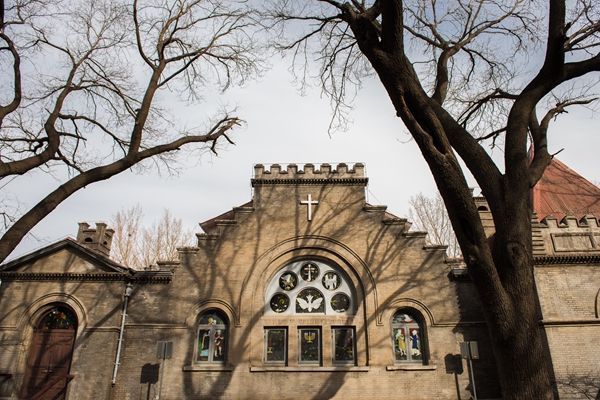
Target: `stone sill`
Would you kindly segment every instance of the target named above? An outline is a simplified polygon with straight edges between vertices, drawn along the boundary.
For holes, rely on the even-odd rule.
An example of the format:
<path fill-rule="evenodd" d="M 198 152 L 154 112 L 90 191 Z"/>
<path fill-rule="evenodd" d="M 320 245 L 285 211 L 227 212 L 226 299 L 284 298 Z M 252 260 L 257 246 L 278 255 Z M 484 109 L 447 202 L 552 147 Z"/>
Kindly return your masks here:
<path fill-rule="evenodd" d="M 250 366 L 250 372 L 368 372 L 371 368 L 368 366 L 329 366 L 325 367 L 319 366 Z"/>
<path fill-rule="evenodd" d="M 437 366 L 433 365 L 395 365 L 391 366 L 386 366 L 386 370 L 389 371 L 433 371 L 437 370 Z"/>
<path fill-rule="evenodd" d="M 194 365 L 192 366 L 184 366 L 183 369 L 184 372 L 229 372 L 233 371 L 234 367 L 233 366 L 215 365 Z"/>

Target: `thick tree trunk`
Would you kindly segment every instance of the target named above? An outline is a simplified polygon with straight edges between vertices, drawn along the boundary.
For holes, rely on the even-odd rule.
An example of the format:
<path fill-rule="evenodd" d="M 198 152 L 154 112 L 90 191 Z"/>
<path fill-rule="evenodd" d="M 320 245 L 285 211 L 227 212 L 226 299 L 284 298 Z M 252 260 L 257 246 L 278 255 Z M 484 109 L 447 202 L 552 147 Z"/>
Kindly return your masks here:
<path fill-rule="evenodd" d="M 495 210 L 496 232 L 493 237 L 492 252 L 494 269 L 498 274 L 507 299 L 499 304 L 486 302 L 488 288 L 475 282 L 484 308 L 497 363 L 498 372 L 505 399 L 550 399 L 554 397 L 549 375 L 548 361 L 545 357 L 545 347 L 540 325 L 541 316 L 534 275 L 531 228 L 531 208 L 528 197 L 528 190 L 523 193 L 513 193 L 501 202 L 504 206 L 501 211 Z M 501 203 L 496 198 L 490 203 Z"/>
<path fill-rule="evenodd" d="M 498 374 L 504 399 L 553 399 L 553 391 L 550 381 L 539 324 L 540 316 L 533 272 L 532 240 L 530 223 L 531 209 L 529 202 L 528 181 L 518 182 L 508 190 L 504 187 L 489 189 L 490 183 L 497 186 L 506 185 L 506 177 L 500 177 L 499 171 L 492 171 L 487 175 L 490 181 L 481 186 L 492 196 L 488 200 L 496 225 L 496 234 L 489 241 L 486 236 L 464 175 L 454 154 L 447 135 L 449 127 L 439 119 L 439 111 L 421 91 L 420 86 L 407 83 L 406 75 L 411 73 L 410 66 L 399 63 L 383 63 L 375 69 L 394 71 L 379 74 L 399 115 L 412 134 L 430 168 L 447 208 L 465 259 L 483 307 L 496 360 Z M 403 80 L 394 78 L 401 75 Z"/>
<path fill-rule="evenodd" d="M 404 1 L 377 1 L 368 11 L 345 3 L 338 6 L 342 13 L 339 17 L 349 24 L 361 52 L 366 56 L 382 82 L 397 112 L 417 144 L 432 173 L 445 204 L 483 308 L 491 339 L 504 399 L 552 399 L 554 393 L 550 380 L 550 367 L 546 358 L 540 323 L 541 317 L 534 277 L 529 190 L 541 175 L 550 160 L 546 147 L 545 129 L 532 130 L 536 125 L 535 108 L 539 101 L 560 83 L 597 69 L 592 63 L 599 61 L 598 57 L 585 62 L 565 64 L 564 55 L 566 6 L 564 0 L 550 0 L 548 45 L 544 65 L 538 74 L 521 93 L 511 109 L 505 129 L 505 171 L 501 172 L 485 150 L 457 120 L 442 107 L 449 85 L 448 57 L 470 42 L 470 38 L 457 43 L 435 36 L 425 41 L 441 50 L 437 64 L 435 92 L 428 96 L 404 49 L 405 38 Z M 497 232 L 488 240 L 471 196 L 469 188 L 456 156 L 455 150 L 476 179 L 488 201 Z M 529 134 L 540 153 L 531 165 L 526 153 Z"/>

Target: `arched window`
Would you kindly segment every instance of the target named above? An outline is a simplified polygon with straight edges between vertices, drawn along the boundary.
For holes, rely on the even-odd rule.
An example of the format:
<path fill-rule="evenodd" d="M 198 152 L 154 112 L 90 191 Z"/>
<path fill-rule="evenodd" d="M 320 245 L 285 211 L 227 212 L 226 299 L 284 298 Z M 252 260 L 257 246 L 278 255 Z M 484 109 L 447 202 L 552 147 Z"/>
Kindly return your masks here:
<path fill-rule="evenodd" d="M 423 343 L 422 330 L 417 319 L 413 314 L 400 310 L 394 314 L 392 321 L 392 336 L 394 352 L 394 363 L 423 363 L 424 358 L 423 353 Z"/>
<path fill-rule="evenodd" d="M 216 310 L 212 310 L 205 313 L 200 317 L 198 331 L 196 357 L 195 359 L 197 363 L 203 363 L 224 364 L 226 359 L 228 334 L 227 336 L 227 320 L 224 314 Z"/>
<path fill-rule="evenodd" d="M 77 320 L 74 313 L 68 309 L 63 307 L 54 307 L 41 319 L 38 325 L 37 329 L 44 331 L 57 329 L 72 330 L 77 330 Z"/>
<path fill-rule="evenodd" d="M 353 282 L 343 268 L 331 262 L 310 258 L 291 262 L 278 270 L 271 278 L 266 287 L 264 313 L 268 318 L 268 325 L 264 329 L 264 348 L 263 359 L 266 364 L 288 365 L 288 351 L 296 356 L 298 364 L 323 365 L 323 354 L 331 354 L 331 364 L 339 364 L 356 365 L 356 326 L 350 325 L 335 326 L 339 323 L 343 324 L 351 318 L 338 318 L 355 315 L 358 308 L 356 292 Z M 304 326 L 304 321 L 299 317 L 313 317 L 308 326 Z M 289 349 L 288 344 L 298 344 L 296 349 Z M 331 352 L 322 352 L 325 347 L 331 348 Z M 288 334 L 295 339 L 288 342 Z"/>
<path fill-rule="evenodd" d="M 356 308 L 353 284 L 342 269 L 332 264 L 315 260 L 304 260 L 290 263 L 278 271 L 267 286 L 265 297 L 265 315 L 272 315 L 315 314 L 330 315 L 351 315 L 355 313 Z"/>

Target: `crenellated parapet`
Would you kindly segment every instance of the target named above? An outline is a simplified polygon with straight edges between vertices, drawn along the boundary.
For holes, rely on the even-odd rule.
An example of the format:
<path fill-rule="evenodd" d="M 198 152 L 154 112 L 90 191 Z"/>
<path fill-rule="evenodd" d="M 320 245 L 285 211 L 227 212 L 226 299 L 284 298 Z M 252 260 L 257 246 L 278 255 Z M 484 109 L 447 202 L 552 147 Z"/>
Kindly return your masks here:
<path fill-rule="evenodd" d="M 547 259 L 559 259 L 570 260 L 574 257 L 585 256 L 600 256 L 600 222 L 597 216 L 587 215 L 580 219 L 568 215 L 559 221 L 556 217 L 549 215 L 539 222 L 537 214 L 533 212 L 531 222 L 531 227 L 533 254 L 537 263 L 541 262 L 548 263 Z M 484 197 L 474 197 L 474 201 L 477 207 L 483 225 L 487 235 L 492 235 L 495 231 L 493 219 L 487 203 Z"/>
<path fill-rule="evenodd" d="M 576 217 L 568 215 L 559 221 L 555 216 L 549 215 L 540 222 L 549 228 L 557 228 L 570 230 L 575 229 L 575 230 L 582 229 L 600 230 L 600 221 L 596 216 L 592 215 L 587 215 L 580 219 L 577 219 Z"/>
<path fill-rule="evenodd" d="M 545 255 L 563 257 L 578 254 L 595 254 L 600 255 L 600 224 L 597 217 L 592 215 L 587 215 L 580 219 L 572 216 L 566 216 L 560 221 L 555 217 L 550 215 L 543 219 L 536 227 L 544 243 L 545 251 Z"/>
<path fill-rule="evenodd" d="M 351 169 L 346 163 L 340 163 L 334 166 L 327 163 L 320 164 L 317 168 L 314 164 L 308 163 L 303 165 L 293 164 L 288 164 L 285 168 L 278 164 L 272 164 L 268 169 L 262 164 L 256 164 L 254 167 L 254 177 L 252 180 L 252 186 L 260 185 L 279 184 L 321 184 L 325 182 L 330 183 L 353 184 L 366 185 L 369 179 L 365 177 L 365 166 L 361 163 L 355 163 Z"/>

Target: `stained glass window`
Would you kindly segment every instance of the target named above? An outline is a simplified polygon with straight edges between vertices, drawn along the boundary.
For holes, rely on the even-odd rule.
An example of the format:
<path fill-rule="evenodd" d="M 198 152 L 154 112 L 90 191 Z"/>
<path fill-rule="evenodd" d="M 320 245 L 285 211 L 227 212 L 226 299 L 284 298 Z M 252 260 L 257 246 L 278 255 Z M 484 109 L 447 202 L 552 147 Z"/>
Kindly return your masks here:
<path fill-rule="evenodd" d="M 303 280 L 307 281 L 308 282 L 312 282 L 316 280 L 319 276 L 319 268 L 315 263 L 309 262 L 304 264 L 303 264 L 300 270 L 300 274 Z"/>
<path fill-rule="evenodd" d="M 283 328 L 265 328 L 265 362 L 270 363 L 277 363 L 284 364 L 286 363 L 287 339 L 287 329 Z"/>
<path fill-rule="evenodd" d="M 43 317 L 38 325 L 38 329 L 43 330 L 63 329 L 68 330 L 77 330 L 77 320 L 73 312 L 65 308 L 61 307 L 56 307 L 52 309 Z"/>
<path fill-rule="evenodd" d="M 271 308 L 274 312 L 279 313 L 285 312 L 288 308 L 290 303 L 289 297 L 286 295 L 282 293 L 277 293 L 279 294 L 276 294 L 271 298 L 270 305 Z"/>
<path fill-rule="evenodd" d="M 418 322 L 413 315 L 400 311 L 395 314 L 392 320 L 392 336 L 394 351 L 394 358 L 395 362 L 417 362 L 421 363 L 423 360 L 423 352 L 421 330 Z"/>
<path fill-rule="evenodd" d="M 333 356 L 333 363 L 355 364 L 354 332 L 354 328 L 350 327 L 339 327 L 337 328 L 332 328 Z"/>
<path fill-rule="evenodd" d="M 340 313 L 347 311 L 350 307 L 350 301 L 349 297 L 345 294 L 341 293 L 337 293 L 339 294 L 334 295 L 331 300 L 331 306 L 334 311 Z"/>
<path fill-rule="evenodd" d="M 338 274 L 332 271 L 329 271 L 324 274 L 322 279 L 322 283 L 325 288 L 332 291 L 338 289 L 341 283 L 341 280 Z"/>
<path fill-rule="evenodd" d="M 282 273 L 279 279 L 279 285 L 281 289 L 288 291 L 292 290 L 296 287 L 298 283 L 298 279 L 295 273 L 293 272 L 287 271 L 283 273 Z"/>
<path fill-rule="evenodd" d="M 298 328 L 299 336 L 299 363 L 319 364 L 321 360 L 321 337 L 319 328 Z"/>
<path fill-rule="evenodd" d="M 198 333 L 198 340 L 197 347 L 196 362 L 203 363 L 224 363 L 226 358 L 227 342 L 227 325 L 226 320 L 223 314 L 217 311 L 212 311 L 203 314 L 200 318 Z"/>
<path fill-rule="evenodd" d="M 351 279 L 339 266 L 320 260 L 298 260 L 290 263 L 278 270 L 271 278 L 266 288 L 264 309 L 265 315 L 274 315 L 287 316 L 295 314 L 317 313 L 331 315 L 344 314 L 351 315 L 356 312 L 355 291 Z"/>
<path fill-rule="evenodd" d="M 311 288 L 307 288 L 299 293 L 296 300 L 296 313 L 324 313 L 325 308 L 325 304 L 323 294 L 319 291 L 315 289 Z"/>

